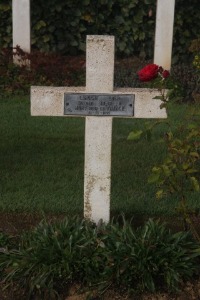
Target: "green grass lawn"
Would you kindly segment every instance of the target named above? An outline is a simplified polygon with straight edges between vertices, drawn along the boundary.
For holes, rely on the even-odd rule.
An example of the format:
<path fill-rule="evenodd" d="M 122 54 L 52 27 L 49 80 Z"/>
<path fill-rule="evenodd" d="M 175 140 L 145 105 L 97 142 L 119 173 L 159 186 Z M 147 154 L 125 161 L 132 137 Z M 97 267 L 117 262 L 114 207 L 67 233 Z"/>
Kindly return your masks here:
<path fill-rule="evenodd" d="M 69 215 L 83 213 L 83 184 L 84 162 L 84 118 L 33 117 L 30 116 L 30 96 L 16 96 L 0 98 L 0 211 L 20 211 L 35 212 L 40 211 L 56 213 L 63 212 Z M 126 140 L 130 131 L 142 128 L 147 120 L 123 119 L 116 118 L 113 122 L 112 174 L 111 207 L 111 215 L 123 212 L 127 214 L 160 215 L 172 215 L 176 213 L 177 198 L 171 197 L 156 201 L 155 196 L 156 186 L 147 184 L 147 179 L 152 167 L 161 161 L 165 154 L 165 148 L 161 140 L 167 128 L 166 126 L 159 127 L 155 130 L 153 140 L 149 142 L 145 140 L 135 142 Z M 169 111 L 169 118 L 173 124 L 174 132 L 188 110 L 188 105 L 173 105 Z M 191 207 L 200 207 L 199 194 L 190 194 L 189 198 Z"/>

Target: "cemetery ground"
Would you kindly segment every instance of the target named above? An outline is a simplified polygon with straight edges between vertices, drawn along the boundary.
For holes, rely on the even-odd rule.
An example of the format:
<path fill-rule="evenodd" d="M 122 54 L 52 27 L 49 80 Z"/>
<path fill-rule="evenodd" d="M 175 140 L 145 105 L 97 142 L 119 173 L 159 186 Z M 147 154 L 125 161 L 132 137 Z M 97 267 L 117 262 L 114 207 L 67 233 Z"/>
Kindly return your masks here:
<path fill-rule="evenodd" d="M 1 211 L 12 211 L 16 212 L 25 211 L 29 212 L 40 211 L 59 213 L 63 212 L 70 215 L 83 213 L 83 203 L 82 199 L 83 191 L 84 145 L 84 118 L 74 118 L 30 117 L 30 101 L 28 96 L 16 96 L 8 98 L 1 99 L 1 183 Z M 173 196 L 159 201 L 155 199 L 156 186 L 147 183 L 151 170 L 165 155 L 166 151 L 162 136 L 168 131 L 167 120 L 153 130 L 151 140 L 133 141 L 126 140 L 132 130 L 145 129 L 145 122 L 154 124 L 155 120 L 147 121 L 127 119 L 114 119 L 112 154 L 112 190 L 111 194 L 112 200 L 111 213 L 115 215 L 121 212 L 148 215 L 174 215 L 178 200 Z M 186 105 L 173 105 L 169 111 L 169 117 L 173 132 L 180 136 L 179 127 L 180 121 L 185 119 L 188 111 L 194 108 Z M 192 209 L 199 208 L 199 195 L 194 193 L 189 196 Z"/>
<path fill-rule="evenodd" d="M 82 217 L 83 211 L 83 179 L 84 157 L 84 119 L 76 118 L 64 118 L 30 117 L 30 101 L 29 96 L 7 96 L 1 99 L 0 108 L 1 130 L 1 199 L 0 228 L 2 232 L 16 236 L 20 235 L 23 231 L 33 229 L 44 217 L 53 221 L 62 219 L 66 216 L 71 217 L 76 214 Z M 151 140 L 131 141 L 127 140 L 128 132 L 145 128 L 145 120 L 115 119 L 113 131 L 112 166 L 111 216 L 116 216 L 123 212 L 127 218 L 133 217 L 133 222 L 136 227 L 143 224 L 150 217 L 166 222 L 173 231 L 183 230 L 182 219 L 176 209 L 179 200 L 172 196 L 158 201 L 155 197 L 156 187 L 147 183 L 151 168 L 161 160 L 165 154 L 165 148 L 162 141 L 168 127 L 163 121 L 163 125 L 155 128 Z M 198 299 L 200 285 L 198 281 L 194 284 L 189 282 L 179 296 L 172 295 L 168 296 L 164 293 L 144 296 L 144 299 L 189 299 L 187 295 L 192 295 L 193 299 Z M 170 106 L 169 117 L 174 133 L 180 135 L 178 128 L 181 120 L 185 120 L 188 110 L 192 109 L 191 105 L 178 105 Z M 18 289 L 13 288 L 10 292 L 5 291 L 1 299 L 17 299 L 19 293 L 19 299 L 24 299 Z M 198 213 L 199 207 L 199 195 L 194 193 L 189 196 L 190 207 Z M 125 299 L 125 294 L 121 295 L 119 291 L 105 293 L 104 299 Z M 193 218 L 198 229 L 200 219 L 197 213 Z M 86 299 L 86 294 L 82 294 L 81 299 Z"/>
<path fill-rule="evenodd" d="M 75 215 L 83 216 L 84 137 L 84 118 L 30 117 L 30 97 L 26 95 L 11 96 L 7 95 L 1 95 L 0 104 L 0 128 L 1 134 L 0 155 L 0 233 L 12 235 L 17 239 L 25 231 L 30 231 L 44 218 L 52 222 L 67 217 L 71 218 Z M 168 128 L 165 122 L 170 121 L 173 133 L 181 137 L 180 123 L 188 122 L 188 111 L 193 110 L 194 106 L 187 104 L 174 104 L 169 107 L 169 120 L 163 121 L 162 125 L 156 127 L 153 131 L 151 140 L 145 139 L 130 142 L 127 138 L 131 131 L 144 129 L 146 121 L 131 119 L 114 119 L 113 126 L 112 155 L 111 213 L 111 217 L 117 216 L 123 213 L 129 221 L 133 217 L 133 227 L 142 226 L 150 218 L 166 222 L 167 226 L 174 232 L 184 230 L 182 217 L 177 210 L 179 199 L 172 195 L 159 200 L 155 198 L 156 186 L 147 183 L 152 167 L 160 163 L 167 152 L 163 140 Z M 96 299 L 177 299 L 200 299 L 200 283 L 197 277 L 193 280 L 181 283 L 179 294 L 159 292 L 153 294 L 145 292 L 128 297 L 127 291 L 121 291 L 116 288 L 107 290 L 100 296 L 85 293 L 85 291 L 80 295 L 74 292 L 79 285 L 72 285 L 69 296 L 61 292 L 61 297 L 71 300 Z M 28 297 L 17 285 L 13 285 L 10 289 L 3 291 L 4 283 L 0 282 L 0 300 L 24 300 Z M 188 203 L 193 212 L 191 216 L 198 232 L 200 233 L 199 200 L 199 193 L 192 193 L 187 195 Z M 152 124 L 156 120 L 147 121 Z"/>

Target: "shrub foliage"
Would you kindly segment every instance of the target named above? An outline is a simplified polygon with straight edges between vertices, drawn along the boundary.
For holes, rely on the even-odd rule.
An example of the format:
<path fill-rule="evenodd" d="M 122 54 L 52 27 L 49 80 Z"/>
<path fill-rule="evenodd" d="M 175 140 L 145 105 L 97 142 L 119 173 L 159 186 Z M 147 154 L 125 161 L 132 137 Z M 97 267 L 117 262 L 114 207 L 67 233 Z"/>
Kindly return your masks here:
<path fill-rule="evenodd" d="M 25 52 L 18 47 L 16 47 L 15 51 L 15 55 L 17 55 L 19 63 L 21 64 L 17 65 L 13 64 L 13 55 L 12 50 L 6 49 L 0 49 L 0 94 L 2 93 L 11 94 L 9 93 L 21 94 L 25 94 L 30 92 L 30 85 L 47 85 L 68 86 L 85 84 L 85 59 L 81 57 L 78 58 L 74 57 L 65 57 L 58 54 L 52 53 L 42 53 L 38 51 L 34 51 L 30 54 Z M 27 67 L 27 62 L 29 61 L 31 68 Z"/>
<path fill-rule="evenodd" d="M 142 228 L 134 229 L 131 223 L 126 221 L 123 216 L 107 225 L 101 224 L 97 226 L 85 220 L 81 220 L 77 218 L 67 219 L 54 224 L 43 222 L 33 231 L 22 235 L 19 243 L 11 249 L 5 246 L 1 248 L 0 259 L 0 267 L 5 282 L 8 283 L 16 280 L 19 283 L 26 289 L 30 296 L 38 293 L 43 300 L 45 295 L 55 295 L 59 292 L 59 288 L 68 286 L 72 283 L 78 282 L 86 286 L 98 286 L 101 288 L 105 288 L 111 285 L 140 291 L 147 290 L 154 291 L 164 287 L 170 290 L 177 290 L 181 280 L 190 278 L 199 271 L 199 244 L 194 241 L 189 233 L 184 232 L 172 233 L 163 225 L 156 221 L 149 220 Z"/>

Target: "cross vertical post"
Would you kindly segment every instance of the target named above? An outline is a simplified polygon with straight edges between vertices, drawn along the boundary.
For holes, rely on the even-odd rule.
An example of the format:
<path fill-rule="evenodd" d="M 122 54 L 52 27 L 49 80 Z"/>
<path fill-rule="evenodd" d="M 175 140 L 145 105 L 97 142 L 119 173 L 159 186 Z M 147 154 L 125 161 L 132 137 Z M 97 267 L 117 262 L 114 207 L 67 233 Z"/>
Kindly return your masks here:
<path fill-rule="evenodd" d="M 154 63 L 158 65 L 163 67 L 165 69 L 170 70 L 171 66 L 172 47 L 173 35 L 174 16 L 175 4 L 175 0 L 157 0 L 156 21 L 155 39 L 154 50 Z"/>
<path fill-rule="evenodd" d="M 26 52 L 30 53 L 30 47 L 31 49 L 30 42 L 30 0 L 12 0 L 12 7 L 13 37 L 13 47 L 20 46 L 20 48 Z M 19 62 L 18 57 L 14 56 L 13 59 L 15 64 L 19 64 Z"/>
<path fill-rule="evenodd" d="M 106 117 L 86 116 L 85 135 L 85 163 L 84 186 L 84 217 L 97 222 L 102 218 L 104 222 L 108 222 L 110 217 L 110 194 L 111 172 L 111 154 L 112 132 L 112 117 Z M 89 36 L 87 39 L 86 75 L 86 92 L 91 93 L 113 93 L 114 64 L 114 36 L 107 36 L 103 38 L 100 36 Z"/>

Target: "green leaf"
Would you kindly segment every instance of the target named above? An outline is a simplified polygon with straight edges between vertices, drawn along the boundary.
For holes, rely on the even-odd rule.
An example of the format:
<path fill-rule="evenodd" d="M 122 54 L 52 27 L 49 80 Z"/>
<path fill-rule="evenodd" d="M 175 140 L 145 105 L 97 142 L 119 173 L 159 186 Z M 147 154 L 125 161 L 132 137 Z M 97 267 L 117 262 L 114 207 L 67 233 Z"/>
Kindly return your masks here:
<path fill-rule="evenodd" d="M 88 22 L 89 23 L 95 22 L 94 21 L 94 20 L 91 14 L 87 13 L 83 15 L 82 18 L 84 20 Z"/>
<path fill-rule="evenodd" d="M 198 172 L 198 170 L 193 168 L 189 169 L 187 169 L 186 173 L 189 174 L 193 174 Z"/>
<path fill-rule="evenodd" d="M 143 22 L 143 16 L 145 15 L 145 11 L 144 13 L 143 9 L 138 10 L 138 13 L 136 15 L 135 17 L 134 15 L 134 22 L 137 24 L 139 24 Z"/>
<path fill-rule="evenodd" d="M 173 89 L 169 89 L 166 94 L 166 98 L 168 98 L 173 94 L 174 90 Z"/>
<path fill-rule="evenodd" d="M 148 178 L 148 183 L 153 183 L 158 182 L 158 181 L 160 177 L 160 173 L 159 172 L 155 172 L 151 174 Z"/>
<path fill-rule="evenodd" d="M 123 24 L 125 22 L 123 17 L 121 16 L 116 16 L 116 18 L 115 19 L 118 24 Z"/>
<path fill-rule="evenodd" d="M 119 42 L 119 48 L 122 52 L 126 47 L 126 43 L 125 42 L 121 42 L 120 44 Z"/>
<path fill-rule="evenodd" d="M 200 188 L 198 180 L 194 177 L 190 177 L 190 180 L 192 184 L 194 191 L 199 192 L 200 190 Z"/>
<path fill-rule="evenodd" d="M 55 7 L 55 8 L 57 12 L 61 12 L 62 10 L 62 6 L 57 4 Z"/>
<path fill-rule="evenodd" d="M 81 12 L 78 8 L 74 13 L 74 15 L 80 17 L 81 16 Z"/>
<path fill-rule="evenodd" d="M 140 32 L 139 36 L 139 40 L 144 40 L 145 38 L 145 32 Z"/>
<path fill-rule="evenodd" d="M 5 11 L 3 12 L 11 10 L 11 6 L 8 4 L 0 4 L 0 10 Z"/>
<path fill-rule="evenodd" d="M 164 191 L 161 189 L 162 190 L 158 190 L 156 193 L 156 197 L 157 199 L 161 199 L 164 195 Z"/>
<path fill-rule="evenodd" d="M 186 170 L 191 166 L 187 163 L 183 163 L 182 166 L 183 170 Z"/>
<path fill-rule="evenodd" d="M 88 4 L 89 6 L 90 1 L 91 0 L 82 0 L 83 5 L 87 6 Z"/>
<path fill-rule="evenodd" d="M 167 107 L 167 103 L 161 103 L 160 108 L 161 109 L 166 108 Z"/>
<path fill-rule="evenodd" d="M 142 130 L 137 130 L 139 131 L 133 131 L 129 133 L 127 140 L 139 140 L 140 139 L 143 132 Z"/>
<path fill-rule="evenodd" d="M 164 171 L 165 176 L 169 176 L 171 173 L 171 172 L 168 166 L 166 165 L 162 165 L 163 173 Z"/>
<path fill-rule="evenodd" d="M 4 37 L 3 40 L 7 42 L 10 42 L 11 41 L 11 37 L 7 36 L 8 37 Z"/>
<path fill-rule="evenodd" d="M 76 40 L 72 40 L 74 41 L 71 41 L 70 45 L 73 46 L 78 46 L 78 42 Z"/>
<path fill-rule="evenodd" d="M 37 30 L 41 29 L 42 27 L 46 27 L 46 23 L 42 20 L 41 20 L 38 22 L 37 23 L 34 28 Z"/>
<path fill-rule="evenodd" d="M 47 35 L 44 35 L 43 38 L 43 40 L 45 43 L 49 41 L 50 39 L 51 38 Z"/>
<path fill-rule="evenodd" d="M 198 153 L 196 152 L 190 152 L 190 156 L 195 157 L 193 158 L 199 159 L 200 157 Z"/>
<path fill-rule="evenodd" d="M 161 96 L 156 96 L 152 98 L 155 99 L 162 100 L 164 98 Z"/>

